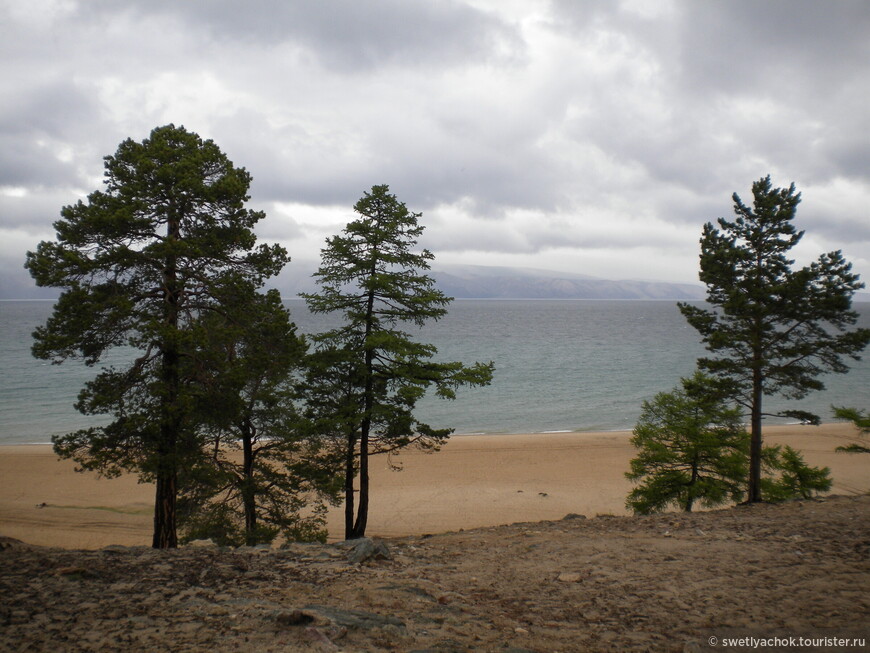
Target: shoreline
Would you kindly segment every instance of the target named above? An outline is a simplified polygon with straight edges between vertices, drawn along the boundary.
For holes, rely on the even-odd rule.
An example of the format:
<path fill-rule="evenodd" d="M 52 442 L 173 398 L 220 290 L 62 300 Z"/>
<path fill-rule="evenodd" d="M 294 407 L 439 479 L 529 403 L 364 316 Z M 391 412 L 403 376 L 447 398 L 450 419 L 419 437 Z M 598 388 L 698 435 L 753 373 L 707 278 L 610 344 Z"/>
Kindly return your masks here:
<path fill-rule="evenodd" d="M 631 431 L 585 431 L 514 434 L 456 434 L 437 452 L 429 454 L 410 449 L 390 459 L 404 471 L 391 471 L 386 455 L 371 458 L 371 501 L 368 533 L 373 536 L 396 537 L 428 534 L 522 522 L 558 520 L 569 513 L 625 515 L 624 500 L 633 485 L 623 476 L 636 452 L 629 442 Z M 75 473 L 74 462 L 57 460 L 49 444 L 0 445 L 0 534 L 33 544 L 66 548 L 96 549 L 112 544 L 149 545 L 153 516 L 153 485 L 139 483 L 133 475 L 103 480 L 93 473 Z M 804 454 L 807 464 L 830 467 L 834 483 L 830 494 L 861 494 L 870 491 L 867 459 L 858 454 L 834 453 L 835 447 L 857 440 L 857 430 L 849 423 L 817 425 L 770 425 L 764 430 L 767 444 L 790 444 Z M 341 539 L 343 524 L 342 506 L 330 508 L 328 522 L 331 540 Z"/>
<path fill-rule="evenodd" d="M 524 436 L 542 436 L 566 434 L 582 435 L 587 434 L 608 434 L 631 433 L 631 429 L 619 428 L 606 428 L 590 427 L 592 428 L 556 429 L 537 431 L 528 430 L 512 431 L 483 431 L 461 432 L 451 433 L 450 438 L 505 436 L 519 435 Z M 5 447 L 33 446 L 52 447 L 52 441 L 39 442 L 6 442 L 0 441 L 0 450 Z M 811 427 L 812 425 L 796 421 L 765 424 L 765 433 L 769 428 L 804 427 Z M 848 423 L 843 422 L 822 422 L 818 427 L 838 426 Z M 748 422 L 744 424 L 748 431 L 750 426 Z"/>
<path fill-rule="evenodd" d="M 490 432 L 481 431 L 457 433 L 451 433 L 450 439 L 456 438 L 479 437 L 496 437 L 519 436 L 533 437 L 568 434 L 575 435 L 592 435 L 632 433 L 631 430 L 620 428 L 608 429 L 595 428 L 591 429 L 559 429 L 539 431 L 529 431 L 529 430 L 513 432 L 496 431 Z M 0 442 L 0 454 L 5 448 L 24 447 L 46 447 L 50 449 L 54 446 L 50 440 L 45 442 Z M 776 428 L 797 427 L 808 427 L 812 425 L 796 422 L 791 422 L 782 424 L 771 424 L 766 426 L 765 433 L 772 427 Z M 820 427 L 842 424 L 840 423 L 821 423 Z M 745 424 L 747 431 L 749 430 L 749 423 Z"/>

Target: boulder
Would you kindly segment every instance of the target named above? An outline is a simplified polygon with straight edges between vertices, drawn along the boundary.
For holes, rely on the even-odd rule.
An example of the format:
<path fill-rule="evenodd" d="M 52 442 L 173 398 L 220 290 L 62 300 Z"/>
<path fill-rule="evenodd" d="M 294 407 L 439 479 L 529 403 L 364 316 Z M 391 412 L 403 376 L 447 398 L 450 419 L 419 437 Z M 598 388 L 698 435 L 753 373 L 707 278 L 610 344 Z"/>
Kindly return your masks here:
<path fill-rule="evenodd" d="M 358 564 L 370 560 L 391 560 L 392 556 L 388 548 L 384 542 L 380 540 L 368 538 L 359 538 L 361 539 L 351 541 L 347 544 L 351 547 L 347 555 L 348 562 L 352 564 Z"/>

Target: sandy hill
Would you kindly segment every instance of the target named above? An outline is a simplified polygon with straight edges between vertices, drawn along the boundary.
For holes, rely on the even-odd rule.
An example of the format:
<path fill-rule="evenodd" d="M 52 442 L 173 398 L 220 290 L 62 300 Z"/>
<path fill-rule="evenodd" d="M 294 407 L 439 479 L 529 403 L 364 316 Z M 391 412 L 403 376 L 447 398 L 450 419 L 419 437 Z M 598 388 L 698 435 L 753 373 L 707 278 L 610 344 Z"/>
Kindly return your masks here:
<path fill-rule="evenodd" d="M 293 545 L 287 548 L 222 550 L 207 546 L 159 552 L 143 547 L 110 547 L 94 551 L 74 551 L 28 546 L 7 538 L 0 546 L 0 649 L 20 651 L 547 651 L 721 651 L 724 638 L 815 638 L 823 646 L 766 650 L 832 650 L 829 638 L 863 637 L 870 643 L 870 495 L 730 509 L 689 515 L 669 514 L 648 517 L 576 516 L 559 520 L 386 540 L 389 558 L 350 563 L 346 545 Z M 838 651 L 867 650 L 859 646 L 837 646 Z"/>

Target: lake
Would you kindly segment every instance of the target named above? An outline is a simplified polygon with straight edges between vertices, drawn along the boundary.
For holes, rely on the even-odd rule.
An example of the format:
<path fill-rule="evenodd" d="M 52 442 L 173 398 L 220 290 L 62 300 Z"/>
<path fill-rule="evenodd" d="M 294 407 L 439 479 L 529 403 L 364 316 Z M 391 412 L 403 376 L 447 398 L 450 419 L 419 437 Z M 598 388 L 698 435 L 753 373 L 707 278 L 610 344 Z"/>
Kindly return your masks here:
<path fill-rule="evenodd" d="M 491 387 L 459 390 L 455 402 L 428 397 L 419 405 L 418 417 L 436 428 L 451 427 L 458 433 L 510 433 L 562 431 L 630 430 L 639 416 L 642 402 L 674 387 L 681 377 L 693 373 L 696 358 L 705 352 L 696 331 L 688 325 L 672 301 L 534 300 L 456 300 L 450 305 L 448 316 L 421 329 L 419 339 L 437 345 L 440 360 L 494 361 L 496 369 Z M 0 444 L 50 442 L 50 436 L 95 424 L 94 418 L 81 415 L 72 407 L 80 387 L 96 373 L 77 360 L 55 366 L 30 356 L 31 333 L 52 311 L 51 301 L 0 301 Z M 870 363 L 862 359 L 848 374 L 824 376 L 828 389 L 797 403 L 766 398 L 766 408 L 800 408 L 812 411 L 831 421 L 831 403 L 870 408 Z M 301 333 L 317 333 L 335 324 L 336 317 L 311 315 L 300 298 L 285 301 Z M 870 327 L 870 304 L 860 302 L 861 326 Z M 116 365 L 124 363 L 124 352 L 116 352 L 107 361 Z"/>

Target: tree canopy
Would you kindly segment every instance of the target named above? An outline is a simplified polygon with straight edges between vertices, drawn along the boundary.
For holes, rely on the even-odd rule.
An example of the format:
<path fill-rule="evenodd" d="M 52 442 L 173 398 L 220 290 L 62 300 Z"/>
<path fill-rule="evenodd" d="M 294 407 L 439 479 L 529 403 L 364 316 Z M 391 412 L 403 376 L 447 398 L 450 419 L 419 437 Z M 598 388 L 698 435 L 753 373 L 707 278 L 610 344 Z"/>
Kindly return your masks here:
<path fill-rule="evenodd" d="M 788 255 L 804 235 L 792 224 L 801 198 L 793 183 L 788 189 L 773 188 L 769 176 L 752 183 L 753 206 L 745 205 L 737 194 L 733 194 L 735 221 L 718 218 L 718 226 L 707 222 L 701 239 L 700 280 L 707 285 L 707 307 L 680 302 L 680 311 L 699 333 L 712 356 L 699 359 L 698 368 L 728 383 L 730 396 L 750 414 L 751 428 L 749 501 L 761 501 L 762 443 L 763 397 L 777 395 L 798 400 L 811 391 L 824 389 L 821 374 L 847 372 L 847 359 L 856 359 L 870 340 L 870 329 L 850 329 L 859 317 L 851 308 L 852 295 L 863 286 L 840 251 L 826 253 L 807 266 L 796 268 Z M 781 414 L 817 423 L 819 418 L 805 411 L 791 410 Z"/>

